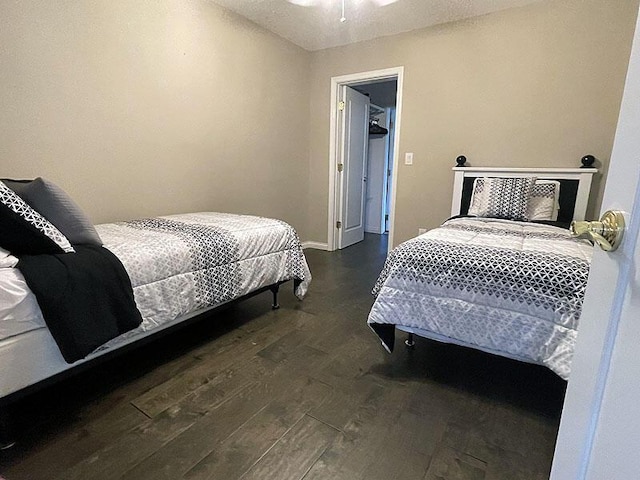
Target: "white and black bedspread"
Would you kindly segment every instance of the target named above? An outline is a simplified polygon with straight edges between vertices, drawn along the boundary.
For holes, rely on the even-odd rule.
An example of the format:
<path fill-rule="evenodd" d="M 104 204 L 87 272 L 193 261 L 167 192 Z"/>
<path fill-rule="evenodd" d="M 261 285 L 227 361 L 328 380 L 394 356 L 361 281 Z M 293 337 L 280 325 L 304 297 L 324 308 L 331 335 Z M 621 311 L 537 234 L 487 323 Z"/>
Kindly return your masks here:
<path fill-rule="evenodd" d="M 437 340 L 463 345 L 527 362 L 545 365 L 563 378 L 568 378 L 593 248 L 588 241 L 572 238 L 567 230 L 545 225 L 484 218 L 457 218 L 446 221 L 441 227 L 401 244 L 390 253 L 373 291 L 376 298 L 367 321 L 389 351 L 393 350 L 394 326 Z"/>
<path fill-rule="evenodd" d="M 294 229 L 283 221 L 260 217 L 209 212 L 158 217 L 96 226 L 105 246 L 116 255 L 125 267 L 131 279 L 136 303 L 143 317 L 142 326 L 123 336 L 134 335 L 137 330 L 150 330 L 170 321 L 207 307 L 217 306 L 263 287 L 287 280 L 299 280 L 295 293 L 301 299 L 306 293 L 311 277 L 298 236 Z"/>

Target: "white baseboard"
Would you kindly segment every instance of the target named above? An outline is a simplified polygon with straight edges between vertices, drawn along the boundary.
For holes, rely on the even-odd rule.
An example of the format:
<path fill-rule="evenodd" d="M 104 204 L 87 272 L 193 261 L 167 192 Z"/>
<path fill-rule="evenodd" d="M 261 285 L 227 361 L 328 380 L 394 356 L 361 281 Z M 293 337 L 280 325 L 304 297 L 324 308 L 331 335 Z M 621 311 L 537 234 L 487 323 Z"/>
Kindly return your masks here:
<path fill-rule="evenodd" d="M 303 250 L 309 248 L 323 250 L 328 251 L 328 245 L 329 244 L 325 243 L 310 241 L 306 241 L 302 243 Z"/>

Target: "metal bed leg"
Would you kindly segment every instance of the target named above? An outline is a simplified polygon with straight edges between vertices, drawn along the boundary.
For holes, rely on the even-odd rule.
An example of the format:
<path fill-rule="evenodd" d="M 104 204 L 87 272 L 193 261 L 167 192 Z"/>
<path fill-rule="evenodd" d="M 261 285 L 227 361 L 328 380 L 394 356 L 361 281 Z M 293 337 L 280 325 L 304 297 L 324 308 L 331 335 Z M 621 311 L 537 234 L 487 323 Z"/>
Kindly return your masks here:
<path fill-rule="evenodd" d="M 273 297 L 272 310 L 276 310 L 280 308 L 278 301 L 279 284 L 275 284 L 270 287 L 271 293 L 272 291 Z"/>
<path fill-rule="evenodd" d="M 406 340 L 405 341 L 405 345 L 409 348 L 410 348 L 414 347 L 415 343 L 414 338 L 414 334 L 412 333 L 408 333 L 408 336 Z"/>

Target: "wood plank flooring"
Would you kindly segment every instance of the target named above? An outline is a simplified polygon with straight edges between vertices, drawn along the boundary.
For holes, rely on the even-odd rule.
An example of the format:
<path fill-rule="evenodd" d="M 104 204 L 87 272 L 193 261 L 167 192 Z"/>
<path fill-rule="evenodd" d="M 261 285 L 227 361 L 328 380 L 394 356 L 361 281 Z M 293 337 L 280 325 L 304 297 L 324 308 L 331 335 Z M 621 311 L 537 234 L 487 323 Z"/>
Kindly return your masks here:
<path fill-rule="evenodd" d="M 314 277 L 307 299 L 299 303 L 288 288 L 281 288 L 281 310 L 270 311 L 270 293 L 262 294 L 174 333 L 29 396 L 18 404 L 14 417 L 18 430 L 17 447 L 0 453 L 0 473 L 8 480 L 190 479 L 357 480 L 535 480 L 548 479 L 566 383 L 546 369 L 418 338 L 412 351 L 400 344 L 405 336 L 399 333 L 395 353 L 388 355 L 365 323 L 373 299 L 369 293 L 386 257 L 386 236 L 367 235 L 366 241 L 339 252 L 305 251 Z"/>

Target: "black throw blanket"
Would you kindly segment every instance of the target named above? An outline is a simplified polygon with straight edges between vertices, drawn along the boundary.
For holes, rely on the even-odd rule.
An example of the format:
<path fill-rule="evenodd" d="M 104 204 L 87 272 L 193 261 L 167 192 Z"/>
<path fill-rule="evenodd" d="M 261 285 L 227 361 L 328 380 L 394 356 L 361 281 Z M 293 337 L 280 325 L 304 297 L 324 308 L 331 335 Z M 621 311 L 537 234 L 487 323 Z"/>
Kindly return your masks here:
<path fill-rule="evenodd" d="M 76 253 L 61 254 L 21 255 L 17 266 L 25 277 L 28 286 L 34 293 L 49 329 L 58 345 L 65 360 L 69 363 L 82 359 L 102 344 L 140 325 L 142 318 L 136 306 L 129 276 L 118 258 L 105 248 L 91 245 L 74 245 Z"/>

